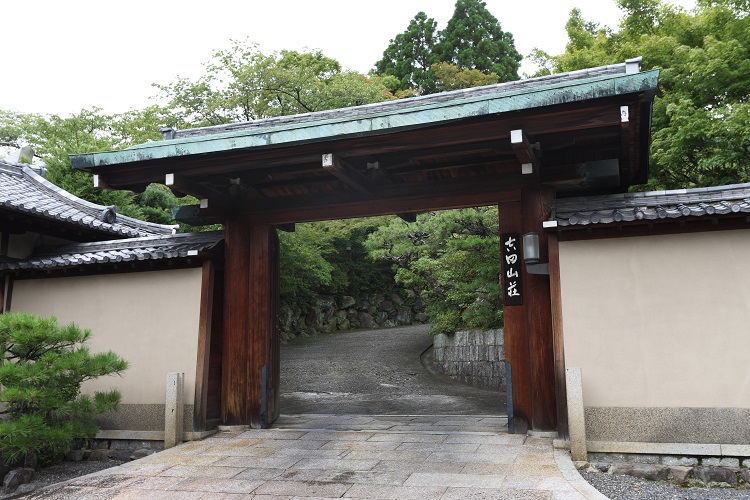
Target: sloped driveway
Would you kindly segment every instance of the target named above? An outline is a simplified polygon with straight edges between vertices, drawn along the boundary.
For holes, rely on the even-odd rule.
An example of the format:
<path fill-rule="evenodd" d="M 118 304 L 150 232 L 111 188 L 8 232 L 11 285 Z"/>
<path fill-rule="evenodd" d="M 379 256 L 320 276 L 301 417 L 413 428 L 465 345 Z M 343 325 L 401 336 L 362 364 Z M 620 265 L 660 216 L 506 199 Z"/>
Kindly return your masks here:
<path fill-rule="evenodd" d="M 424 325 L 378 330 L 367 330 L 296 339 L 281 348 L 281 382 L 280 405 L 282 415 L 311 413 L 379 415 L 393 414 L 408 415 L 504 415 L 506 411 L 505 394 L 466 386 L 429 369 L 432 339 L 428 334 L 429 327 Z"/>

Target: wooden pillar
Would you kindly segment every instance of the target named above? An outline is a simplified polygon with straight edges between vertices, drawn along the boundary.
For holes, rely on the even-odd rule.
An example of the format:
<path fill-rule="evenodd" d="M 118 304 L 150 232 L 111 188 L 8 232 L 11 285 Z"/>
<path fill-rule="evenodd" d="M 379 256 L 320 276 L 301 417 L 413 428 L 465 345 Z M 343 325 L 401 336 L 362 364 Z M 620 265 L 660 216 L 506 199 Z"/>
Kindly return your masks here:
<path fill-rule="evenodd" d="M 556 408 L 552 328 L 549 275 L 528 274 L 525 263 L 519 266 L 523 298 L 520 305 L 504 305 L 505 340 L 506 358 L 511 364 L 512 370 L 513 410 L 517 430 L 521 432 L 526 425 L 535 430 L 554 430 L 556 426 Z M 517 200 L 504 201 L 499 204 L 501 234 L 513 233 L 521 236 L 529 231 L 539 234 L 541 256 L 547 256 L 547 239 L 541 223 L 549 216 L 553 193 L 541 187 L 523 188 Z M 509 281 L 505 273 L 504 263 L 503 283 L 506 287 Z"/>
<path fill-rule="evenodd" d="M 275 229 L 267 225 L 251 225 L 241 219 L 225 221 L 225 275 L 223 364 L 222 377 L 222 421 L 229 425 L 242 424 L 260 428 L 264 423 L 261 418 L 262 404 L 266 395 L 267 386 L 263 385 L 264 366 L 271 368 L 278 360 L 271 359 L 271 355 L 278 352 L 271 349 L 276 320 L 274 308 L 278 287 L 273 285 L 277 271 L 278 260 L 274 256 Z"/>
<path fill-rule="evenodd" d="M 559 247 L 559 238 L 556 231 L 548 232 L 548 245 L 549 257 L 551 302 L 554 356 L 555 383 L 558 430 L 559 435 L 564 438 L 569 437 L 567 403 L 566 376 L 564 352 L 562 310 L 562 298 L 560 276 Z"/>

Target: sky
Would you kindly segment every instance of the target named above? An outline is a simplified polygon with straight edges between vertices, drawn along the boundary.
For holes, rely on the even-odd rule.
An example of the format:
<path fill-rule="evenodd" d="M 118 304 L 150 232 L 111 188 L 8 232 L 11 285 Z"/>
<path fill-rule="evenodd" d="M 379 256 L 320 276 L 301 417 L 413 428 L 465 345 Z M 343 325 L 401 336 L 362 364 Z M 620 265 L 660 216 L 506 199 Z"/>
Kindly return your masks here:
<path fill-rule="evenodd" d="M 215 50 L 228 48 L 231 40 L 247 40 L 257 44 L 264 53 L 282 50 L 320 50 L 347 68 L 366 74 L 381 57 L 390 40 L 403 31 L 418 12 L 423 11 L 443 29 L 453 13 L 455 0 L 263 0 L 213 0 L 201 3 L 150 0 L 109 1 L 102 0 L 4 0 L 0 18 L 0 46 L 2 50 L 2 74 L 0 78 L 0 109 L 32 113 L 67 115 L 96 106 L 110 114 L 147 107 L 156 93 L 152 83 L 169 84 L 178 76 L 196 79 Z M 621 15 L 614 0 L 485 0 L 487 8 L 500 22 L 503 30 L 513 34 L 517 50 L 526 57 L 535 46 L 553 54 L 562 53 L 567 39 L 564 26 L 571 8 L 579 7 L 585 19 L 616 28 Z M 672 3 L 692 8 L 695 0 L 676 0 Z M 521 72 L 532 73 L 534 66 L 522 61 Z"/>

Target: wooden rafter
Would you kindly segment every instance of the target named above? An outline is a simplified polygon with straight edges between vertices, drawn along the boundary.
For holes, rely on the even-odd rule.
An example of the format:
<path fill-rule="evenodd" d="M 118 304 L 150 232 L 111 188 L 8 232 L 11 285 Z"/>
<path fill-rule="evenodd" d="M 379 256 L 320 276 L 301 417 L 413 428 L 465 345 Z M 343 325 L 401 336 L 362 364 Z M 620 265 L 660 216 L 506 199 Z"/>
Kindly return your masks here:
<path fill-rule="evenodd" d="M 362 193 L 372 194 L 374 190 L 370 180 L 360 172 L 333 153 L 322 155 L 322 165 L 323 169 L 336 177 L 347 185 Z"/>

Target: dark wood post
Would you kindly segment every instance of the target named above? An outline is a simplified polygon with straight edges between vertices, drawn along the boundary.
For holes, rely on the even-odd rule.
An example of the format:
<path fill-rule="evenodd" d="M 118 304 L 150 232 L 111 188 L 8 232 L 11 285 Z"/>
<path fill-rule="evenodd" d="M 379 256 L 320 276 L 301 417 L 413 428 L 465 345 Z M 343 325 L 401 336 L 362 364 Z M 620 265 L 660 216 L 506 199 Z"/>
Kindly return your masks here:
<path fill-rule="evenodd" d="M 552 326 L 552 318 L 550 288 L 550 276 L 545 274 L 528 274 L 524 265 L 524 273 L 526 280 L 527 306 L 526 311 L 529 342 L 532 400 L 532 429 L 548 431 L 557 430 L 557 413 L 555 391 L 554 356 Z M 548 246 L 547 235 L 543 228 L 543 221 L 549 217 L 554 196 L 551 190 L 543 188 L 523 190 L 523 221 L 524 233 L 533 232 L 539 235 L 540 256 L 544 259 L 548 254 Z"/>
<path fill-rule="evenodd" d="M 526 301 L 519 305 L 504 305 L 503 313 L 504 317 L 504 339 L 506 360 L 511 364 L 512 374 L 513 413 L 516 432 L 523 433 L 531 423 L 532 412 L 530 359 L 527 326 Z M 501 234 L 515 233 L 520 236 L 523 232 L 522 220 L 521 192 L 518 191 L 518 197 L 514 200 L 504 201 L 499 204 L 499 220 Z M 502 267 L 502 280 L 504 287 L 509 283 L 506 274 L 508 267 L 504 261 Z M 522 274 L 522 285 L 526 284 Z M 506 242 L 501 241 L 501 246 Z"/>
<path fill-rule="evenodd" d="M 520 305 L 504 305 L 505 341 L 506 358 L 512 365 L 513 410 L 517 432 L 522 432 L 526 425 L 535 430 L 554 430 L 556 426 L 555 384 L 549 275 L 528 274 L 523 263 L 520 268 L 523 299 Z M 538 187 L 522 189 L 517 200 L 502 201 L 499 205 L 499 213 L 501 234 L 513 233 L 521 236 L 529 231 L 539 234 L 540 256 L 547 256 L 547 240 L 541 224 L 549 215 L 553 194 L 545 189 Z M 507 285 L 509 279 L 503 274 L 503 285 Z M 503 262 L 504 272 L 507 266 Z"/>
<path fill-rule="evenodd" d="M 263 387 L 263 366 L 271 367 L 279 361 L 271 359 L 272 353 L 278 353 L 278 349 L 273 350 L 271 344 L 279 339 L 275 334 L 275 296 L 278 292 L 278 286 L 274 284 L 278 271 L 274 268 L 279 265 L 275 254 L 277 250 L 275 230 L 269 225 L 251 225 L 240 219 L 225 221 L 225 293 L 222 389 L 222 421 L 226 424 L 242 424 L 261 427 L 261 404 L 267 387 Z"/>

